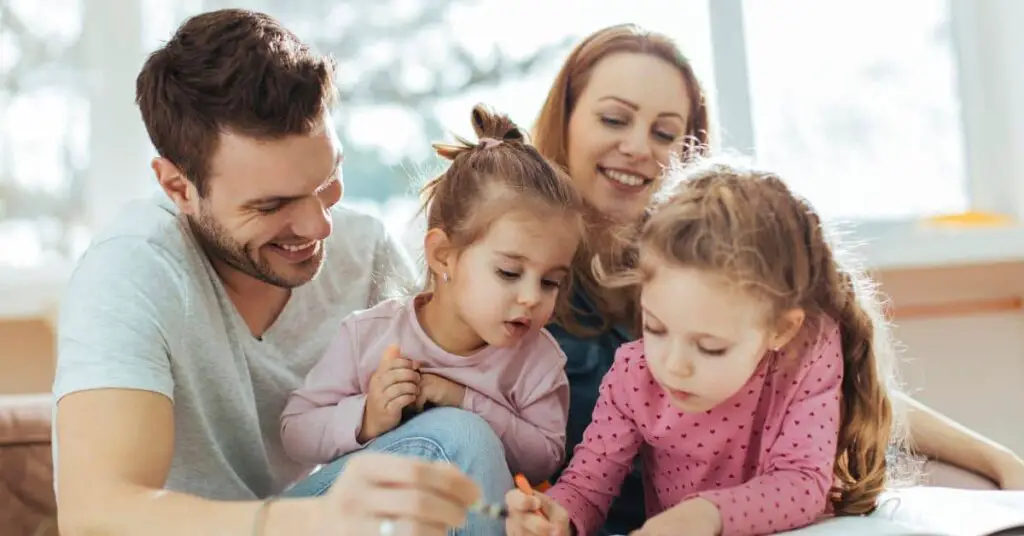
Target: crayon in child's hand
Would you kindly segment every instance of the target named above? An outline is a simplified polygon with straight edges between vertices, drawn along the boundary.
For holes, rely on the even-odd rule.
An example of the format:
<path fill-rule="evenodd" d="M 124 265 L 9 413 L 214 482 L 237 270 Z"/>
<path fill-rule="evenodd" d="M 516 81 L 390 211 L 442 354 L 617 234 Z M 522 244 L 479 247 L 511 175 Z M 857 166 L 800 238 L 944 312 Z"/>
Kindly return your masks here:
<path fill-rule="evenodd" d="M 534 490 L 529 483 L 529 482 L 523 474 L 516 474 L 514 478 L 516 486 L 520 491 L 529 496 L 534 496 Z M 547 519 L 547 517 L 539 506 L 534 512 Z"/>

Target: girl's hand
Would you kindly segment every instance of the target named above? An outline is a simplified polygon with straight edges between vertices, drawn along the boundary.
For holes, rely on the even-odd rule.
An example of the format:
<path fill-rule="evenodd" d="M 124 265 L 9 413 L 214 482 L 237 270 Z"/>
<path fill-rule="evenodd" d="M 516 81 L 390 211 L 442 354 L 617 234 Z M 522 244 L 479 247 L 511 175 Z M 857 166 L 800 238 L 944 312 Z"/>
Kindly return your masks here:
<path fill-rule="evenodd" d="M 357 439 L 363 443 L 391 430 L 400 423 L 403 408 L 416 402 L 420 387 L 420 376 L 418 363 L 402 357 L 397 346 L 391 345 L 386 348 L 377 369 L 370 378 L 361 428 Z"/>
<path fill-rule="evenodd" d="M 422 411 L 426 403 L 430 402 L 438 406 L 461 407 L 463 401 L 466 393 L 466 387 L 443 377 L 428 373 L 423 373 L 420 380 L 420 390 L 416 402 L 416 407 Z"/>
<path fill-rule="evenodd" d="M 572 536 L 571 523 L 568 514 L 564 508 L 549 497 L 538 493 L 529 496 L 516 488 L 506 494 L 506 504 L 510 515 L 506 520 L 506 531 L 508 536 Z"/>
<path fill-rule="evenodd" d="M 638 531 L 634 531 L 630 536 L 677 536 L 681 535 L 690 536 L 719 536 L 722 530 L 721 516 L 717 506 L 705 499 L 699 498 L 693 498 L 685 501 L 649 519 Z"/>

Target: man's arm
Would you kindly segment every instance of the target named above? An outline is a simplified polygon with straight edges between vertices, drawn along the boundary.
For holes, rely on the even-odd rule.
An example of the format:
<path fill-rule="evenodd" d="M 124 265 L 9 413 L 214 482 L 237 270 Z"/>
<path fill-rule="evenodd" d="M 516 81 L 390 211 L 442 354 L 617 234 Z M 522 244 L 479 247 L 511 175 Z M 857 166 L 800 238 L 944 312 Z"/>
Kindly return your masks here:
<path fill-rule="evenodd" d="M 185 334 L 182 273 L 173 255 L 139 238 L 120 237 L 97 242 L 82 256 L 65 292 L 58 327 L 58 360 L 53 390 L 57 403 L 54 453 L 60 530 L 63 535 L 179 534 L 210 535 L 251 534 L 258 503 L 218 503 L 163 490 L 173 456 L 175 423 L 173 408 L 174 380 L 168 341 Z M 272 506 L 267 521 L 283 521 L 277 534 L 294 533 L 284 527 L 313 517 L 299 515 L 310 501 Z"/>
<path fill-rule="evenodd" d="M 973 431 L 917 401 L 903 393 L 899 393 L 900 402 L 906 406 L 911 448 L 917 453 L 964 468 L 988 477 L 1003 487 L 1016 488 L 1024 483 L 1017 481 L 1024 477 L 1024 461 L 1007 448 Z"/>
<path fill-rule="evenodd" d="M 59 466 L 57 475 L 59 530 L 64 536 L 145 534 L 155 536 L 188 534 L 198 536 L 253 535 L 259 501 L 229 502 L 205 500 L 197 497 L 163 490 L 173 455 L 174 420 L 172 402 L 163 395 L 147 391 L 123 389 L 98 389 L 76 392 L 63 397 L 58 404 L 56 426 Z M 268 510 L 262 535 L 312 534 L 316 511 L 314 499 L 275 502 Z"/>

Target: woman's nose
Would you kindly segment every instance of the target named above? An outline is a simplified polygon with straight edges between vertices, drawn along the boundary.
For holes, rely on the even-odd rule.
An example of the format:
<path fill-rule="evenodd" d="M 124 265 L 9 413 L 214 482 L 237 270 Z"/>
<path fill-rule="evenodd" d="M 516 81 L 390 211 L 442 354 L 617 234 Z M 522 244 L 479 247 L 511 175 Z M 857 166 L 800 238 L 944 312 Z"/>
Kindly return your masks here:
<path fill-rule="evenodd" d="M 620 151 L 627 156 L 636 159 L 651 158 L 652 152 L 647 129 L 638 124 L 625 135 L 625 137 L 620 144 Z"/>

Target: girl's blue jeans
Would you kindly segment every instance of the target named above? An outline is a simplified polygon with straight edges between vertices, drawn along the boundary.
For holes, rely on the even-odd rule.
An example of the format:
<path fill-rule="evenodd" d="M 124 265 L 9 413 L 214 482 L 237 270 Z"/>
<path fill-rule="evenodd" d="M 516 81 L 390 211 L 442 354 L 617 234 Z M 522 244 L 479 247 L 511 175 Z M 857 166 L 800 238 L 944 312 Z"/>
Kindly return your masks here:
<path fill-rule="evenodd" d="M 505 494 L 514 486 L 505 458 L 503 446 L 494 431 L 483 418 L 466 410 L 444 407 L 436 407 L 417 415 L 389 432 L 378 437 L 361 450 L 343 456 L 325 465 L 286 491 L 284 497 L 306 497 L 322 495 L 329 489 L 348 461 L 363 452 L 380 452 L 452 463 L 474 480 L 480 487 L 485 500 L 489 502 L 503 502 Z M 504 534 L 504 523 L 470 513 L 463 528 L 452 533 L 459 536 L 487 536 Z"/>

